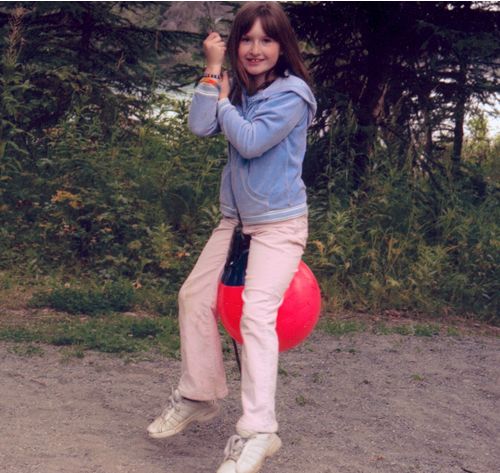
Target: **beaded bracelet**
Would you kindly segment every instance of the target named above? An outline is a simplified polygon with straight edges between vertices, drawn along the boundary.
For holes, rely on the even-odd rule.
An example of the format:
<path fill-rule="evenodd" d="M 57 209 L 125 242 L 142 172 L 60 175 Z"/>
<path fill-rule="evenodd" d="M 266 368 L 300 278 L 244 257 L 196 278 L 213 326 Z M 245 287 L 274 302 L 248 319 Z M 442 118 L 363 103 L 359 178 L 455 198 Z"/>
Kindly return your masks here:
<path fill-rule="evenodd" d="M 222 78 L 221 74 L 217 74 L 203 73 L 202 77 L 206 77 L 215 79 L 219 80 L 223 79 Z"/>
<path fill-rule="evenodd" d="M 202 79 L 198 82 L 202 83 L 206 83 L 214 86 L 218 88 L 220 88 L 219 82 L 211 78 L 207 77 L 202 77 Z"/>

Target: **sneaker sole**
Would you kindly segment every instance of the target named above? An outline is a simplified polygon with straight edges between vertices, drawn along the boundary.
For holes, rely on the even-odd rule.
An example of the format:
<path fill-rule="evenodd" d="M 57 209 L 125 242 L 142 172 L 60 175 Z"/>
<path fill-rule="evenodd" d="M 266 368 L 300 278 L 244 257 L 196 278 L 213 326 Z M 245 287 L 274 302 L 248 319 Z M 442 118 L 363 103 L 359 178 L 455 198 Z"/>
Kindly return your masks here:
<path fill-rule="evenodd" d="M 250 470 L 246 470 L 245 473 L 258 473 L 261 469 L 263 465 L 265 460 L 275 454 L 282 446 L 282 442 L 279 436 L 275 435 L 271 444 L 267 450 L 262 461 L 257 464 L 254 469 Z M 241 473 L 241 471 L 236 464 L 236 473 Z"/>
<path fill-rule="evenodd" d="M 205 413 L 199 413 L 195 416 L 188 419 L 182 423 L 177 426 L 178 427 L 164 432 L 154 433 L 147 432 L 150 438 L 158 439 L 167 438 L 175 435 L 181 432 L 187 428 L 191 423 L 196 422 L 206 422 L 211 420 L 216 417 L 219 413 L 219 408 L 209 411 Z"/>

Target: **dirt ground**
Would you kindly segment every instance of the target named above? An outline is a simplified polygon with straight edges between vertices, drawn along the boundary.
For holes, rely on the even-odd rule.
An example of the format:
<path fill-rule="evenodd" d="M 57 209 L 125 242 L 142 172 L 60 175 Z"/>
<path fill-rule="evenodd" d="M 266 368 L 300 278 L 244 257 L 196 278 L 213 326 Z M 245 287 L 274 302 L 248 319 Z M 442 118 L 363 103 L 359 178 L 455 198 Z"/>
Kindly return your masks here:
<path fill-rule="evenodd" d="M 317 331 L 306 343 L 281 356 L 277 406 L 283 447 L 262 469 L 262 473 L 463 473 L 500 473 L 500 337 L 480 335 L 423 337 L 361 333 L 336 337 Z M 132 361 L 109 355 L 87 352 L 84 358 L 66 360 L 57 347 L 43 346 L 43 356 L 26 357 L 13 353 L 14 343 L 1 342 L 0 347 L 0 472 L 12 473 L 216 473 L 227 438 L 234 433 L 234 425 L 239 416 L 239 380 L 234 360 L 229 357 L 226 364 L 231 393 L 223 403 L 223 413 L 210 423 L 193 425 L 186 432 L 167 440 L 150 440 L 145 433 L 146 426 L 161 409 L 179 375 L 180 361 L 158 357 Z"/>

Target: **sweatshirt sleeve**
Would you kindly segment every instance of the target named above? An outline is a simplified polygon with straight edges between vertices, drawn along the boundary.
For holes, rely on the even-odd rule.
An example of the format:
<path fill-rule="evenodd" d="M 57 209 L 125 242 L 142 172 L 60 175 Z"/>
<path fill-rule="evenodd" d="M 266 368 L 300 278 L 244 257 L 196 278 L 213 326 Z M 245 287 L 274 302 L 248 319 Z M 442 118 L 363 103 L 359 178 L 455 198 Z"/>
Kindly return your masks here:
<path fill-rule="evenodd" d="M 219 92 L 217 88 L 209 84 L 199 83 L 195 89 L 189 112 L 188 121 L 189 129 L 196 135 L 202 137 L 211 136 L 221 131 L 217 119 L 217 105 Z"/>
<path fill-rule="evenodd" d="M 297 94 L 293 92 L 271 96 L 261 107 L 251 121 L 245 120 L 227 98 L 218 102 L 218 119 L 221 129 L 228 140 L 238 151 L 241 156 L 248 159 L 258 157 L 282 141 L 296 126 L 307 111 L 307 103 Z"/>

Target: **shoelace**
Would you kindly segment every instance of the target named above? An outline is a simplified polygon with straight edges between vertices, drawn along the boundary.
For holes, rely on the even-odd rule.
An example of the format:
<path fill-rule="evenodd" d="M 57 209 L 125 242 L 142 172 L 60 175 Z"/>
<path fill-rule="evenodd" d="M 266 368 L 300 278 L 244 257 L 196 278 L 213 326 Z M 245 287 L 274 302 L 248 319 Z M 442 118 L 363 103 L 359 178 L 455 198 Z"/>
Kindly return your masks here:
<path fill-rule="evenodd" d="M 229 439 L 224 451 L 225 456 L 224 461 L 231 460 L 237 462 L 240 456 L 242 451 L 245 444 L 245 440 L 238 435 L 232 435 Z"/>
<path fill-rule="evenodd" d="M 182 400 L 182 396 L 180 394 L 177 389 L 172 389 L 172 393 L 170 397 L 169 398 L 167 407 L 163 410 L 162 416 L 165 417 L 168 412 L 173 408 L 177 411 L 179 410 L 179 405 Z"/>

